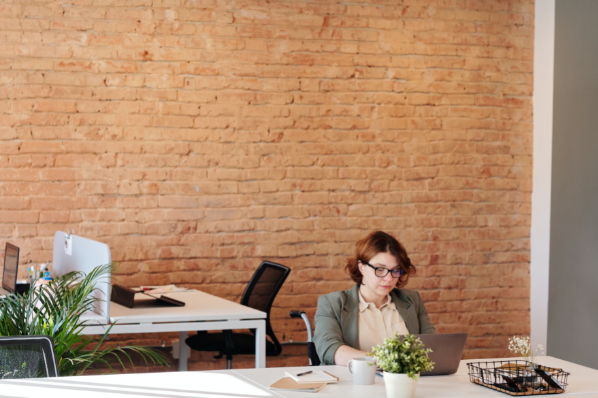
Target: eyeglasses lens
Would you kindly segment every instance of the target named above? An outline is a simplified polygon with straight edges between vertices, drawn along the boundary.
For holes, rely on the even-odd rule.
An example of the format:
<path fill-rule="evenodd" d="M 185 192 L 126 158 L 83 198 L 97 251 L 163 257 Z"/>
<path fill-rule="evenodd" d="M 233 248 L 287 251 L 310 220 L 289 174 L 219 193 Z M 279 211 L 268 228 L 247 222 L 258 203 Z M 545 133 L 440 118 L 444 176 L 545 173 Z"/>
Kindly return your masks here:
<path fill-rule="evenodd" d="M 377 268 L 375 272 L 376 276 L 380 277 L 384 277 L 388 274 L 388 270 L 384 268 Z M 399 268 L 400 269 L 394 269 L 390 272 L 392 277 L 394 278 L 398 278 L 402 276 L 403 274 L 403 270 Z"/>
<path fill-rule="evenodd" d="M 403 275 L 403 270 L 401 269 L 393 269 L 391 272 L 391 273 L 394 278 L 398 278 Z"/>

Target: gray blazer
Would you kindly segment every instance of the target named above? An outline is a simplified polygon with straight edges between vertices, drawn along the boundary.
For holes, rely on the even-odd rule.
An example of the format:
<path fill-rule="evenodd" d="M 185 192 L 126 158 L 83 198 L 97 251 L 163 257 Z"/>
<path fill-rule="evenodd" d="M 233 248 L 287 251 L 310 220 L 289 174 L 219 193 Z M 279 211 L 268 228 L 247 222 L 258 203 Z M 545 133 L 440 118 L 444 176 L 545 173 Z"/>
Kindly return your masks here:
<path fill-rule="evenodd" d="M 319 297 L 315 320 L 315 328 L 314 341 L 317 353 L 323 365 L 335 365 L 334 356 L 336 351 L 340 346 L 345 345 L 354 348 L 358 347 L 359 338 L 358 330 L 359 306 L 358 283 L 351 290 L 335 292 Z M 420 295 L 417 291 L 394 288 L 390 294 L 391 298 L 405 323 L 410 334 L 435 334 L 436 330 L 430 321 L 425 307 Z"/>

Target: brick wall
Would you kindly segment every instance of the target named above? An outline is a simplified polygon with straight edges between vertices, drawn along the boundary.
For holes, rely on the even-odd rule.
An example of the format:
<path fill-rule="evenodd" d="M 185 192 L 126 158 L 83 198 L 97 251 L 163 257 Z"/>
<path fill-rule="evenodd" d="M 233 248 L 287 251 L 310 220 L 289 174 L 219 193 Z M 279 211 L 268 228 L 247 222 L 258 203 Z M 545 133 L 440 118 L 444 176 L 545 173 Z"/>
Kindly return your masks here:
<path fill-rule="evenodd" d="M 390 232 L 403 242 L 419 270 L 408 286 L 421 292 L 433 321 L 440 332 L 469 331 L 466 357 L 505 356 L 507 336 L 529 333 L 529 244 L 532 150 L 532 101 L 533 1 L 407 0 L 373 0 L 350 4 L 328 0 L 106 0 L 0 1 L 0 245 L 9 240 L 22 248 L 22 263 L 51 260 L 53 232 L 75 228 L 76 234 L 106 242 L 125 273 L 120 282 L 129 285 L 174 283 L 196 288 L 236 301 L 262 258 L 277 261 L 293 269 L 275 304 L 272 323 L 280 338 L 305 339 L 302 323 L 288 319 L 289 308 L 304 308 L 313 318 L 317 296 L 353 285 L 341 270 L 345 257 L 353 253 L 355 241 L 376 228 Z M 269 359 L 270 366 L 307 363 L 301 347 L 286 347 L 282 357 Z M 223 368 L 225 363 L 194 352 L 191 369 Z M 147 344 L 177 335 L 122 336 Z M 252 366 L 252 357 L 235 359 L 236 366 Z"/>

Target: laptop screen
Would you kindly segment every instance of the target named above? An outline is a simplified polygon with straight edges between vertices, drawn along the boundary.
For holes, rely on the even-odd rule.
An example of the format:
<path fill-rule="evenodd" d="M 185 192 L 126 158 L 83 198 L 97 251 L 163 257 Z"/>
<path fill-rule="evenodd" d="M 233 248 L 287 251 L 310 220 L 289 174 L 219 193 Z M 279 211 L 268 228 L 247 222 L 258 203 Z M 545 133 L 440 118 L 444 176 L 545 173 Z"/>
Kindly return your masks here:
<path fill-rule="evenodd" d="M 4 266 L 2 286 L 5 290 L 13 294 L 16 288 L 18 264 L 19 248 L 7 242 L 5 251 Z"/>

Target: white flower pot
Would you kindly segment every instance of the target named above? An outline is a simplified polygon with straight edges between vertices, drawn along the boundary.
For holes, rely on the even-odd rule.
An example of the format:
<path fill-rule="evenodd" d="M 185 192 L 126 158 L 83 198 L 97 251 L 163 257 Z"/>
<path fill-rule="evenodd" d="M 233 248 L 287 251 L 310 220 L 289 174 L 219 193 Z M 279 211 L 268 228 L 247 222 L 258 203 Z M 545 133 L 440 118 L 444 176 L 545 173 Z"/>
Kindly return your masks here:
<path fill-rule="evenodd" d="M 391 373 L 384 372 L 383 375 L 386 388 L 386 392 L 387 398 L 414 398 L 416 392 L 417 382 L 419 379 L 419 373 L 416 380 L 411 379 L 407 374 L 403 374 Z"/>

